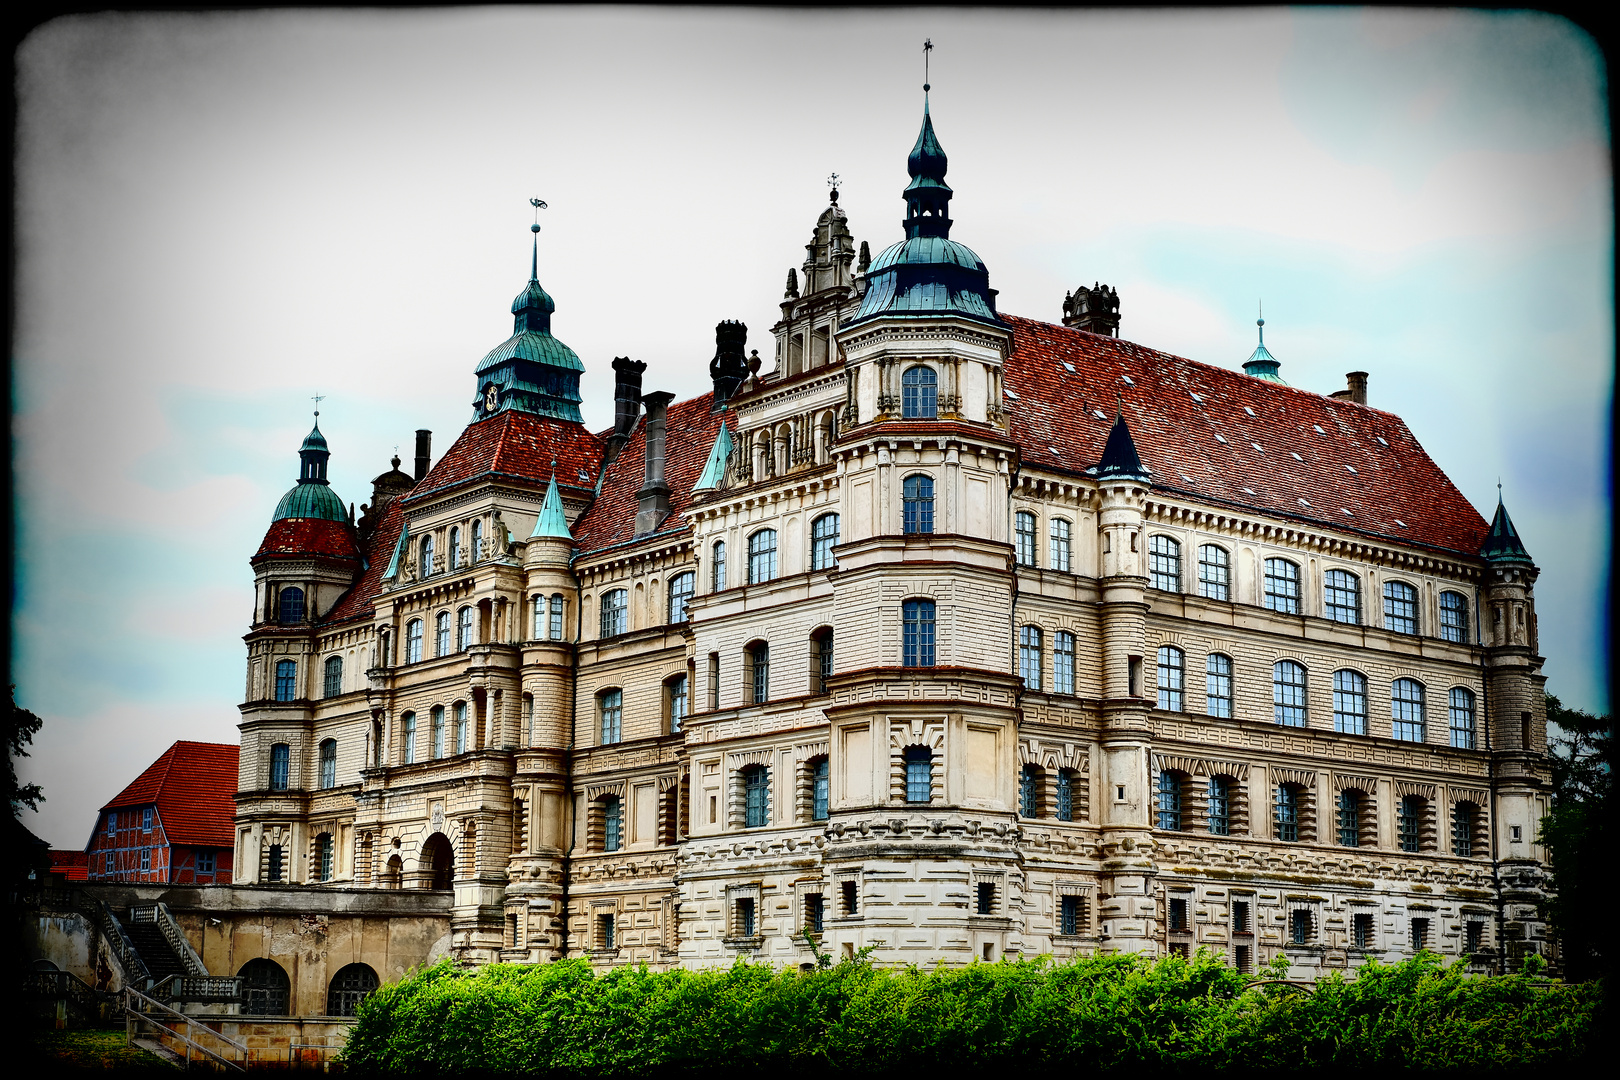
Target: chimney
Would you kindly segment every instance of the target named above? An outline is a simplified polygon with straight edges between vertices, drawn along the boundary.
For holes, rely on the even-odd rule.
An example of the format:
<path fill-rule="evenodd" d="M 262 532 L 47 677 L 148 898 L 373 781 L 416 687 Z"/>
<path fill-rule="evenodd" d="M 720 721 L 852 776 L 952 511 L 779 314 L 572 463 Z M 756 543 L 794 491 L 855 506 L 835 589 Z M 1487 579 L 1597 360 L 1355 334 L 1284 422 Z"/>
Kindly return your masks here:
<path fill-rule="evenodd" d="M 615 375 L 615 418 L 613 432 L 608 438 L 606 449 L 606 461 L 611 462 L 620 452 L 628 441 L 638 418 L 642 379 L 646 366 L 645 362 L 634 361 L 626 357 L 617 357 L 611 362 Z"/>
<path fill-rule="evenodd" d="M 1113 288 L 1095 283 L 1091 289 L 1081 286 L 1071 294 L 1066 294 L 1063 306 L 1063 325 L 1111 337 L 1117 337 L 1120 322 L 1118 294 Z"/>
<path fill-rule="evenodd" d="M 739 321 L 726 320 L 716 325 L 716 354 L 710 365 L 710 373 L 714 390 L 713 409 L 718 410 L 734 395 L 749 372 L 748 363 L 744 353 L 747 331 L 746 325 Z"/>
<path fill-rule="evenodd" d="M 420 482 L 424 477 L 429 469 L 431 456 L 431 431 L 427 429 L 417 429 L 416 434 L 416 450 L 414 480 Z"/>
<path fill-rule="evenodd" d="M 1364 405 L 1368 404 L 1368 373 L 1364 371 L 1355 371 L 1347 374 L 1348 394 L 1348 399 L 1354 403 Z"/>
<path fill-rule="evenodd" d="M 655 392 L 640 399 L 647 407 L 647 421 L 645 439 L 644 484 L 637 493 L 638 505 L 633 535 L 640 536 L 655 530 L 670 513 L 670 488 L 665 479 L 667 424 L 666 410 L 675 395 L 668 392 Z"/>

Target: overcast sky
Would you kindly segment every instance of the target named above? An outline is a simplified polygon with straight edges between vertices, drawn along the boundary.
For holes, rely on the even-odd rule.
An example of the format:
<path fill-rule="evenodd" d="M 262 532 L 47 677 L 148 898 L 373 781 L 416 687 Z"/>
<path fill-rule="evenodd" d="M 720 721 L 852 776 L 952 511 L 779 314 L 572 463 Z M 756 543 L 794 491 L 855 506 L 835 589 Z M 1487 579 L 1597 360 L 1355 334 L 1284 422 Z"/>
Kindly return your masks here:
<path fill-rule="evenodd" d="M 1355 368 L 1370 372 L 1370 403 L 1398 413 L 1483 515 L 1493 512 L 1497 480 L 1541 576 L 1537 589 L 1549 689 L 1574 706 L 1607 709 L 1603 607 L 1608 569 L 1613 230 L 1605 69 L 1590 39 L 1564 20 L 1535 14 L 1330 10 L 1053 12 L 505 9 L 77 16 L 44 25 L 20 48 L 14 421 L 18 567 L 12 658 L 18 701 L 46 719 L 24 771 L 49 798 L 30 826 L 56 846 L 82 847 L 100 807 L 176 738 L 236 742 L 252 591 L 251 557 L 287 487 L 319 392 L 335 491 L 358 505 L 397 445 L 409 469 L 414 429 L 428 427 L 441 454 L 469 418 L 475 362 L 510 333 L 509 305 L 529 273 L 531 196 L 545 198 L 539 276 L 558 304 L 552 328 L 586 363 L 584 417 L 595 428 L 611 423 L 613 355 L 648 361 L 646 390 L 704 391 L 716 321 L 740 317 L 765 357 L 787 269 L 798 265 L 835 170 L 854 235 L 877 250 L 899 238 L 906 157 L 920 122 L 923 37 L 933 38 L 932 114 L 950 162 L 955 237 L 985 259 L 1003 311 L 1058 322 L 1064 290 L 1101 280 L 1119 289 L 1124 338 L 1235 369 L 1253 350 L 1256 299 L 1265 299 L 1267 343 L 1292 385 L 1329 393 Z"/>

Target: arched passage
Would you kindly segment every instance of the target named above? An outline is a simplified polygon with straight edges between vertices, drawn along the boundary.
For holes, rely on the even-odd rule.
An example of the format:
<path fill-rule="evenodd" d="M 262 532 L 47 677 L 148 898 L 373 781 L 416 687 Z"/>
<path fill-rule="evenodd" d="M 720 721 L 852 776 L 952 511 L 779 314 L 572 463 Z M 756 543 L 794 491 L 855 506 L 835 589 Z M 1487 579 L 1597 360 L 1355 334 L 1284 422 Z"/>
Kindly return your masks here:
<path fill-rule="evenodd" d="M 419 879 L 423 888 L 442 890 L 451 890 L 454 876 L 454 851 L 448 839 L 441 833 L 434 833 L 424 844 L 419 861 Z"/>

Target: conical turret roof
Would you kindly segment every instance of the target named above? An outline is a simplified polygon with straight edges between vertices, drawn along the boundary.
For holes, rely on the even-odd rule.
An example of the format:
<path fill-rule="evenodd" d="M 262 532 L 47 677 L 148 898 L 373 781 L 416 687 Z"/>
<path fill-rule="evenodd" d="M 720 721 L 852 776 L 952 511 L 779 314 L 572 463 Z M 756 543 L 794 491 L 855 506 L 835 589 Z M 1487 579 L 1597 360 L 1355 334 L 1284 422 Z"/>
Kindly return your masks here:
<path fill-rule="evenodd" d="M 1534 564 L 1524 547 L 1503 503 L 1500 500 L 1494 516 L 1485 542 L 1480 552 L 1481 557 L 1492 563 L 1513 563 Z"/>
<path fill-rule="evenodd" d="M 1099 480 L 1125 479 L 1147 480 L 1150 474 L 1143 465 L 1123 415 L 1119 414 L 1108 436 L 1100 462 L 1096 467 L 1096 475 Z"/>

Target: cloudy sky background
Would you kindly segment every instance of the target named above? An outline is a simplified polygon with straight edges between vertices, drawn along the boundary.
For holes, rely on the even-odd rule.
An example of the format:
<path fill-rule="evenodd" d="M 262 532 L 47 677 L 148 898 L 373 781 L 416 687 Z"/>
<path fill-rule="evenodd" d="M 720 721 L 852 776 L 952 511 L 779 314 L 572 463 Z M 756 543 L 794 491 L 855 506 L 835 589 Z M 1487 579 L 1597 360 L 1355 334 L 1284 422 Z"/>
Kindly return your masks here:
<path fill-rule="evenodd" d="M 1576 706 L 1605 710 L 1613 227 L 1605 69 L 1587 36 L 1546 15 L 1342 10 L 1040 13 L 501 9 L 448 11 L 81 16 L 42 26 L 19 51 L 17 335 L 13 345 L 17 542 L 12 657 L 18 700 L 47 720 L 24 771 L 49 797 L 31 827 L 57 846 L 82 846 L 100 806 L 177 738 L 236 742 L 254 552 L 278 497 L 296 480 L 296 450 L 319 392 L 335 491 L 358 505 L 397 444 L 409 470 L 414 428 L 431 427 L 440 454 L 469 418 L 475 362 L 510 333 L 509 303 L 528 276 L 530 196 L 542 196 L 541 279 L 559 304 L 553 330 L 583 357 L 586 422 L 611 423 L 611 356 L 648 361 L 647 389 L 701 393 L 717 320 L 741 317 L 765 357 L 787 268 L 797 266 L 835 170 L 854 234 L 877 250 L 899 237 L 906 158 L 919 124 L 922 37 L 933 38 L 933 117 L 950 162 L 955 233 L 987 262 L 1004 311 L 1057 321 L 1065 289 L 1100 279 L 1119 288 L 1125 338 L 1231 368 L 1252 351 L 1256 299 L 1264 297 L 1269 345 L 1291 384 L 1328 393 L 1354 368 L 1371 372 L 1371 404 L 1396 412 L 1486 517 L 1500 476 L 1514 520 L 1543 571 L 1537 590 L 1550 690 Z"/>

